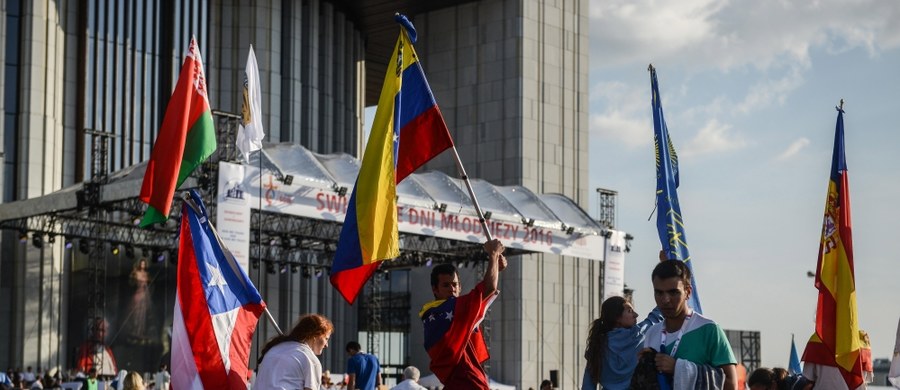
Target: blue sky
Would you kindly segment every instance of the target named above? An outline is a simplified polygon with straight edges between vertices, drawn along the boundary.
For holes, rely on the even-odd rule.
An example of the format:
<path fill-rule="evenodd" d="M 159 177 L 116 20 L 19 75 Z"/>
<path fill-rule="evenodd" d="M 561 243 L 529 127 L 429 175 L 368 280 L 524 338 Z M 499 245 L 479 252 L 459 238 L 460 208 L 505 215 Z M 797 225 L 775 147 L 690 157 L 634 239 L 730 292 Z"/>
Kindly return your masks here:
<path fill-rule="evenodd" d="M 636 236 L 626 262 L 626 283 L 635 290 L 635 302 L 642 314 L 655 306 L 649 277 L 659 249 L 654 220 L 647 221 L 654 204 L 655 181 L 648 63 L 657 67 L 662 101 L 670 134 L 680 158 L 681 182 L 679 193 L 688 239 L 705 314 L 729 328 L 762 331 L 762 365 L 787 367 L 792 332 L 801 352 L 814 327 L 817 292 L 805 272 L 815 269 L 837 113 L 834 108 L 842 97 L 845 101 L 845 138 L 850 188 L 860 327 L 870 332 L 874 358 L 891 358 L 900 310 L 900 207 L 900 128 L 898 124 L 900 77 L 900 2 L 874 0 L 797 2 L 766 0 L 749 2 L 702 0 L 670 2 L 643 0 L 590 1 L 590 186 L 618 190 L 618 228 Z"/>

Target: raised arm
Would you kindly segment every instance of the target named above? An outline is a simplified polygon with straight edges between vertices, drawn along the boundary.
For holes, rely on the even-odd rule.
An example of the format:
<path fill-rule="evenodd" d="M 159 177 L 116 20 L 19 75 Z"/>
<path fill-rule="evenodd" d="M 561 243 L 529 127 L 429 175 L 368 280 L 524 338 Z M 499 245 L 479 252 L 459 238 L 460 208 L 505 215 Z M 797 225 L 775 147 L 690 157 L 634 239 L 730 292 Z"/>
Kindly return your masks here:
<path fill-rule="evenodd" d="M 496 239 L 484 243 L 484 249 L 489 257 L 489 262 L 483 279 L 484 287 L 483 298 L 486 298 L 494 294 L 498 290 L 499 273 L 505 269 L 507 265 L 507 260 L 503 255 L 504 247 L 500 241 Z"/>

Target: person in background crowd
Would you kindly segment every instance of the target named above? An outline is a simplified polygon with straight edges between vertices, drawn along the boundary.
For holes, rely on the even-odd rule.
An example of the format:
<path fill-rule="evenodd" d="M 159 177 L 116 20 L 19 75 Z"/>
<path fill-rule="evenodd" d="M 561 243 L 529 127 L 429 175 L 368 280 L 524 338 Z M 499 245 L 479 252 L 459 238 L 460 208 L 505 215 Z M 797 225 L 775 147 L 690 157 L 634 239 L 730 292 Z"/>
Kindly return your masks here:
<path fill-rule="evenodd" d="M 144 384 L 142 376 L 136 371 L 130 371 L 123 380 L 123 385 L 122 390 L 144 390 Z"/>
<path fill-rule="evenodd" d="M 634 310 L 633 306 L 622 297 L 614 296 L 603 302 L 601 306 L 600 318 L 593 321 L 589 333 L 585 355 L 587 363 L 582 384 L 582 390 L 596 390 L 599 383 L 603 389 L 614 390 L 627 390 L 637 363 L 637 355 L 643 346 L 645 334 L 651 325 L 661 322 L 663 318 L 659 310 L 654 308 L 643 322 L 637 323 L 637 314 Z"/>
<path fill-rule="evenodd" d="M 26 370 L 22 375 L 24 383 L 26 386 L 30 386 L 36 379 L 36 375 L 35 374 L 32 370 L 32 366 L 27 366 Z"/>
<path fill-rule="evenodd" d="M 98 373 L 97 368 L 92 367 L 88 372 L 88 375 L 84 382 L 83 390 L 98 390 Z"/>
<path fill-rule="evenodd" d="M 165 390 L 169 390 L 170 387 L 171 377 L 167 369 L 167 364 L 163 363 L 159 366 L 159 371 L 153 375 L 153 381 L 155 384 L 156 389 Z"/>
<path fill-rule="evenodd" d="M 349 357 L 347 363 L 347 372 L 349 376 L 348 383 L 348 389 L 373 390 L 378 386 L 381 386 L 380 364 L 377 358 L 373 355 L 361 351 L 361 346 L 357 341 L 352 341 L 347 343 L 345 350 Z"/>
<path fill-rule="evenodd" d="M 786 379 L 789 375 L 788 371 L 782 368 L 766 368 L 762 367 L 753 371 L 750 375 L 747 381 L 750 390 L 778 390 L 778 385 Z"/>
<path fill-rule="evenodd" d="M 409 366 L 404 369 L 403 374 L 404 380 L 395 386 L 390 389 L 393 390 L 426 390 L 426 388 L 418 384 L 418 381 L 420 377 L 420 372 L 415 366 Z"/>
<path fill-rule="evenodd" d="M 258 365 L 258 370 L 254 387 L 260 389 L 300 389 L 321 390 L 322 367 L 318 357 L 328 345 L 328 341 L 334 329 L 332 323 L 324 316 L 317 314 L 307 314 L 301 316 L 289 334 L 277 336 L 268 341 L 262 350 Z"/>

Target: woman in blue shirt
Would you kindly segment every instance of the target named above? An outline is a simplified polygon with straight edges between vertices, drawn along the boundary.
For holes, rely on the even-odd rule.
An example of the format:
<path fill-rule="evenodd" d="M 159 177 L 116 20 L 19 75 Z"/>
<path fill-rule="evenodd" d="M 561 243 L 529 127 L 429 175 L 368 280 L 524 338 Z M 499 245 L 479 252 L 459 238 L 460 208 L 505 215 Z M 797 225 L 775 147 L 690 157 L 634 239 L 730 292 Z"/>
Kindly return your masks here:
<path fill-rule="evenodd" d="M 637 314 L 634 310 L 633 306 L 622 297 L 611 297 L 602 303 L 600 318 L 593 321 L 589 333 L 585 355 L 587 362 L 583 379 L 582 390 L 596 390 L 598 382 L 606 390 L 629 389 L 632 374 L 637 364 L 638 358 L 638 353 L 643 347 L 646 332 L 650 326 L 663 320 L 661 313 L 655 308 L 644 321 L 637 323 Z"/>

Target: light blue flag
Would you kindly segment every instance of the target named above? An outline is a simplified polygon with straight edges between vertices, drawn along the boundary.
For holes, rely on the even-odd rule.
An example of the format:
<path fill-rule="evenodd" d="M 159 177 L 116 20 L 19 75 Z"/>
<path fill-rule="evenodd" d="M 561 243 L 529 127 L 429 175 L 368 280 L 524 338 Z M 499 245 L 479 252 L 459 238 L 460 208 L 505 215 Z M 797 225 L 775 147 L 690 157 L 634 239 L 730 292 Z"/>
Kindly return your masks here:
<path fill-rule="evenodd" d="M 790 355 L 788 368 L 791 375 L 801 374 L 802 370 L 800 361 L 794 340 L 794 335 L 792 334 L 791 350 Z"/>
<path fill-rule="evenodd" d="M 678 158 L 668 133 L 661 102 L 655 68 L 651 65 L 649 69 L 651 75 L 652 97 L 652 107 L 654 123 L 654 136 L 657 178 L 657 190 L 656 194 L 657 210 L 657 228 L 662 248 L 668 259 L 684 261 L 691 271 L 692 276 L 691 281 L 692 292 L 688 304 L 697 312 L 702 314 L 699 294 L 686 239 L 685 230 L 678 199 L 677 190 L 679 179 Z"/>

